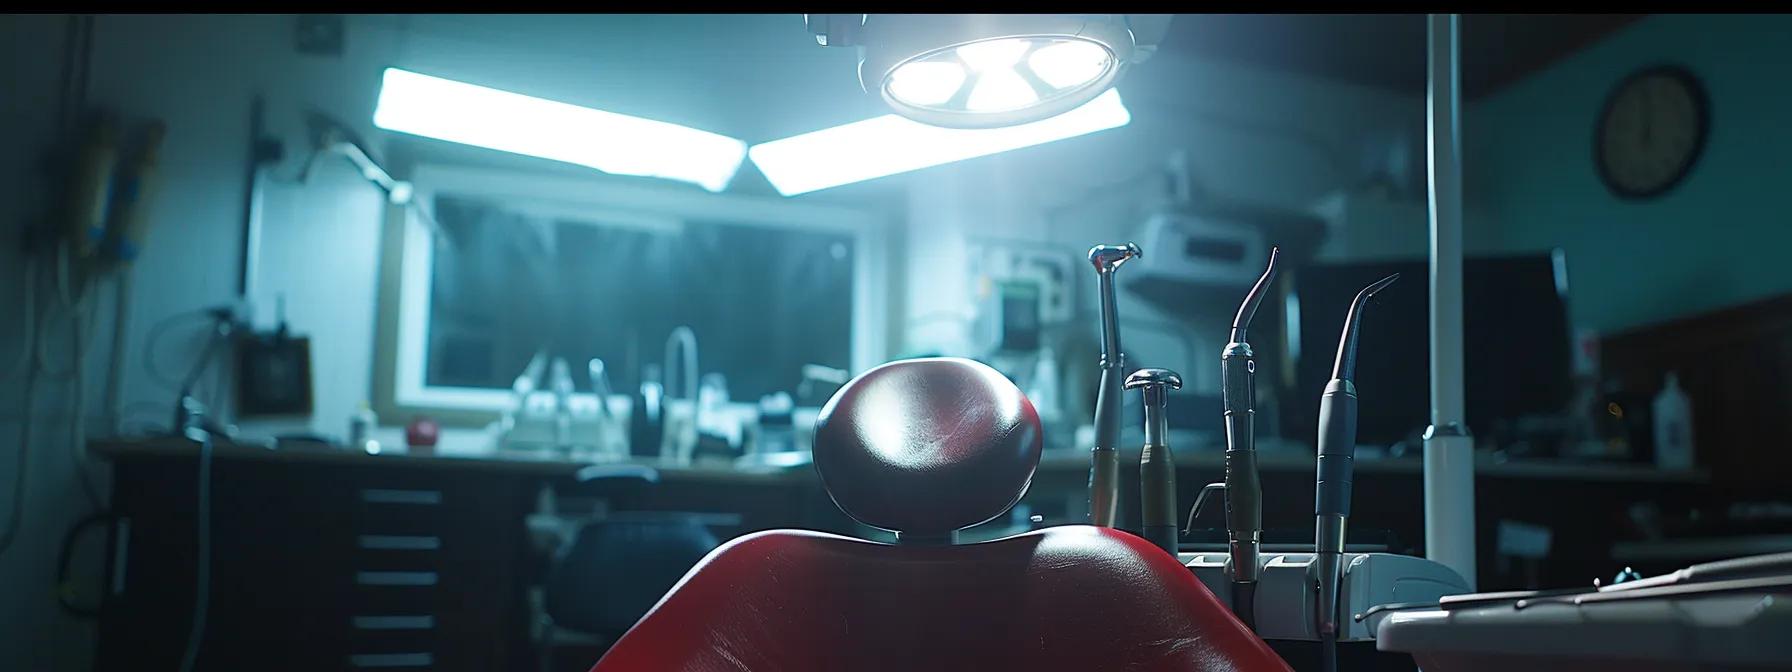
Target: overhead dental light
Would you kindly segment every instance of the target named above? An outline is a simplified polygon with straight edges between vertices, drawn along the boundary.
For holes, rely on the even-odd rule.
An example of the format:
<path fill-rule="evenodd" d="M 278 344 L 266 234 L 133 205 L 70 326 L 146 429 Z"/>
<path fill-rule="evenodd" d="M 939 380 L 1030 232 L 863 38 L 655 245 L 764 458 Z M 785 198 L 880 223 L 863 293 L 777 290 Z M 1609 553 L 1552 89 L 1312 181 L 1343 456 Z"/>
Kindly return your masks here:
<path fill-rule="evenodd" d="M 897 114 L 933 126 L 974 129 L 1018 125 L 1049 118 L 1083 106 L 1113 86 L 1128 65 L 1142 61 L 1153 52 L 1167 29 L 1171 15 L 1069 14 L 998 15 L 992 14 L 834 14 L 804 16 L 822 46 L 861 48 L 860 79 L 864 90 L 877 93 Z"/>
<path fill-rule="evenodd" d="M 724 190 L 745 157 L 746 144 L 741 140 L 685 126 L 568 104 L 393 68 L 386 69 L 373 122 L 378 128 L 581 165 L 612 174 L 666 178 L 696 184 L 712 192 Z"/>

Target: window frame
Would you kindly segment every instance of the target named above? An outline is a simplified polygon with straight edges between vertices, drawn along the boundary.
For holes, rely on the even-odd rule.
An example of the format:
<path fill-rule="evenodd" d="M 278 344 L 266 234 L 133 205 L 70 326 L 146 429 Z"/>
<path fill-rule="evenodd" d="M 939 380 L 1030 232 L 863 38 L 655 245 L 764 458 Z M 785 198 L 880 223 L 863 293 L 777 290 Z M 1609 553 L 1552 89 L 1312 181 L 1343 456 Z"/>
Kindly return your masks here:
<path fill-rule="evenodd" d="M 695 218 L 780 229 L 823 231 L 851 235 L 854 247 L 850 365 L 855 375 L 888 359 L 887 332 L 890 285 L 886 219 L 868 210 L 724 193 L 595 175 L 575 176 L 523 170 L 436 163 L 418 164 L 411 172 L 415 202 L 431 208 L 437 192 L 523 203 L 530 209 L 574 210 L 599 221 L 616 221 L 645 226 L 676 226 Z M 513 402 L 506 389 L 425 385 L 433 256 L 428 221 L 411 206 L 387 205 L 383 224 L 378 317 L 376 329 L 373 405 L 377 414 L 394 420 L 427 414 L 450 426 L 480 426 L 495 419 Z"/>

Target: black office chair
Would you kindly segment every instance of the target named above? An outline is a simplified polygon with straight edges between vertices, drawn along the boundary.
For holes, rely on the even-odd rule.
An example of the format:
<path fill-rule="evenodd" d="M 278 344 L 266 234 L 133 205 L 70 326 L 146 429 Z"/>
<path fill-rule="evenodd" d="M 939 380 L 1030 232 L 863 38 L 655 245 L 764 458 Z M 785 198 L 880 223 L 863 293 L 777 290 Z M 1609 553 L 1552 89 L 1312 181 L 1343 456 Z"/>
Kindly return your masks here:
<path fill-rule="evenodd" d="M 550 670 L 558 631 L 572 631 L 603 640 L 606 645 L 622 635 L 658 602 L 687 571 L 720 543 L 708 525 L 727 522 L 706 514 L 639 510 L 647 490 L 659 482 L 659 472 L 643 465 L 592 465 L 578 473 L 576 490 L 600 497 L 608 503 L 608 509 L 581 523 L 570 541 L 555 552 L 544 581 L 543 608 L 548 618 L 540 646 L 541 670 Z"/>

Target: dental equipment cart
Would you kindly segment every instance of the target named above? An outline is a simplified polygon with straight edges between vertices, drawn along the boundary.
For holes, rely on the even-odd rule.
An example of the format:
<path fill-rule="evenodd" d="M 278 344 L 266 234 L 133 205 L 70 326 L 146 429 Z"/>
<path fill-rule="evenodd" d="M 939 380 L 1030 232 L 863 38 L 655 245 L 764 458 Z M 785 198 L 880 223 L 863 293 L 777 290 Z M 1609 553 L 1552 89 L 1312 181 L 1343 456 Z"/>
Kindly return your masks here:
<path fill-rule="evenodd" d="M 1378 624 L 1377 645 L 1380 650 L 1409 653 L 1426 672 L 1479 672 L 1485 670 L 1525 670 L 1535 672 L 1603 670 L 1759 670 L 1792 668 L 1792 649 L 1785 638 L 1792 633 L 1792 552 L 1697 564 L 1669 574 L 1586 589 L 1475 594 L 1445 597 L 1434 607 L 1386 612 Z"/>

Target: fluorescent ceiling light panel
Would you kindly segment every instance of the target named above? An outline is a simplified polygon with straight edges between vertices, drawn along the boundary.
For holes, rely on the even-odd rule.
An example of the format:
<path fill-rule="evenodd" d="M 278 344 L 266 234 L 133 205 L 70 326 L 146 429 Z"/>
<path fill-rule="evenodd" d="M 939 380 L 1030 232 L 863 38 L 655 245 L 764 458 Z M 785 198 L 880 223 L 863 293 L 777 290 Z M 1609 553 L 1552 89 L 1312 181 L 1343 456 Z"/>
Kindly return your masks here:
<path fill-rule="evenodd" d="M 930 126 L 892 114 L 755 145 L 747 153 L 780 194 L 790 196 L 1073 137 L 1126 125 L 1132 120 L 1117 91 L 1112 88 L 1082 106 L 1057 116 L 1016 126 L 985 129 L 959 129 Z"/>
<path fill-rule="evenodd" d="M 373 124 L 383 129 L 581 165 L 614 174 L 665 178 L 697 184 L 712 192 L 722 192 L 737 171 L 747 150 L 742 140 L 679 125 L 583 107 L 391 68 L 385 70 Z"/>

